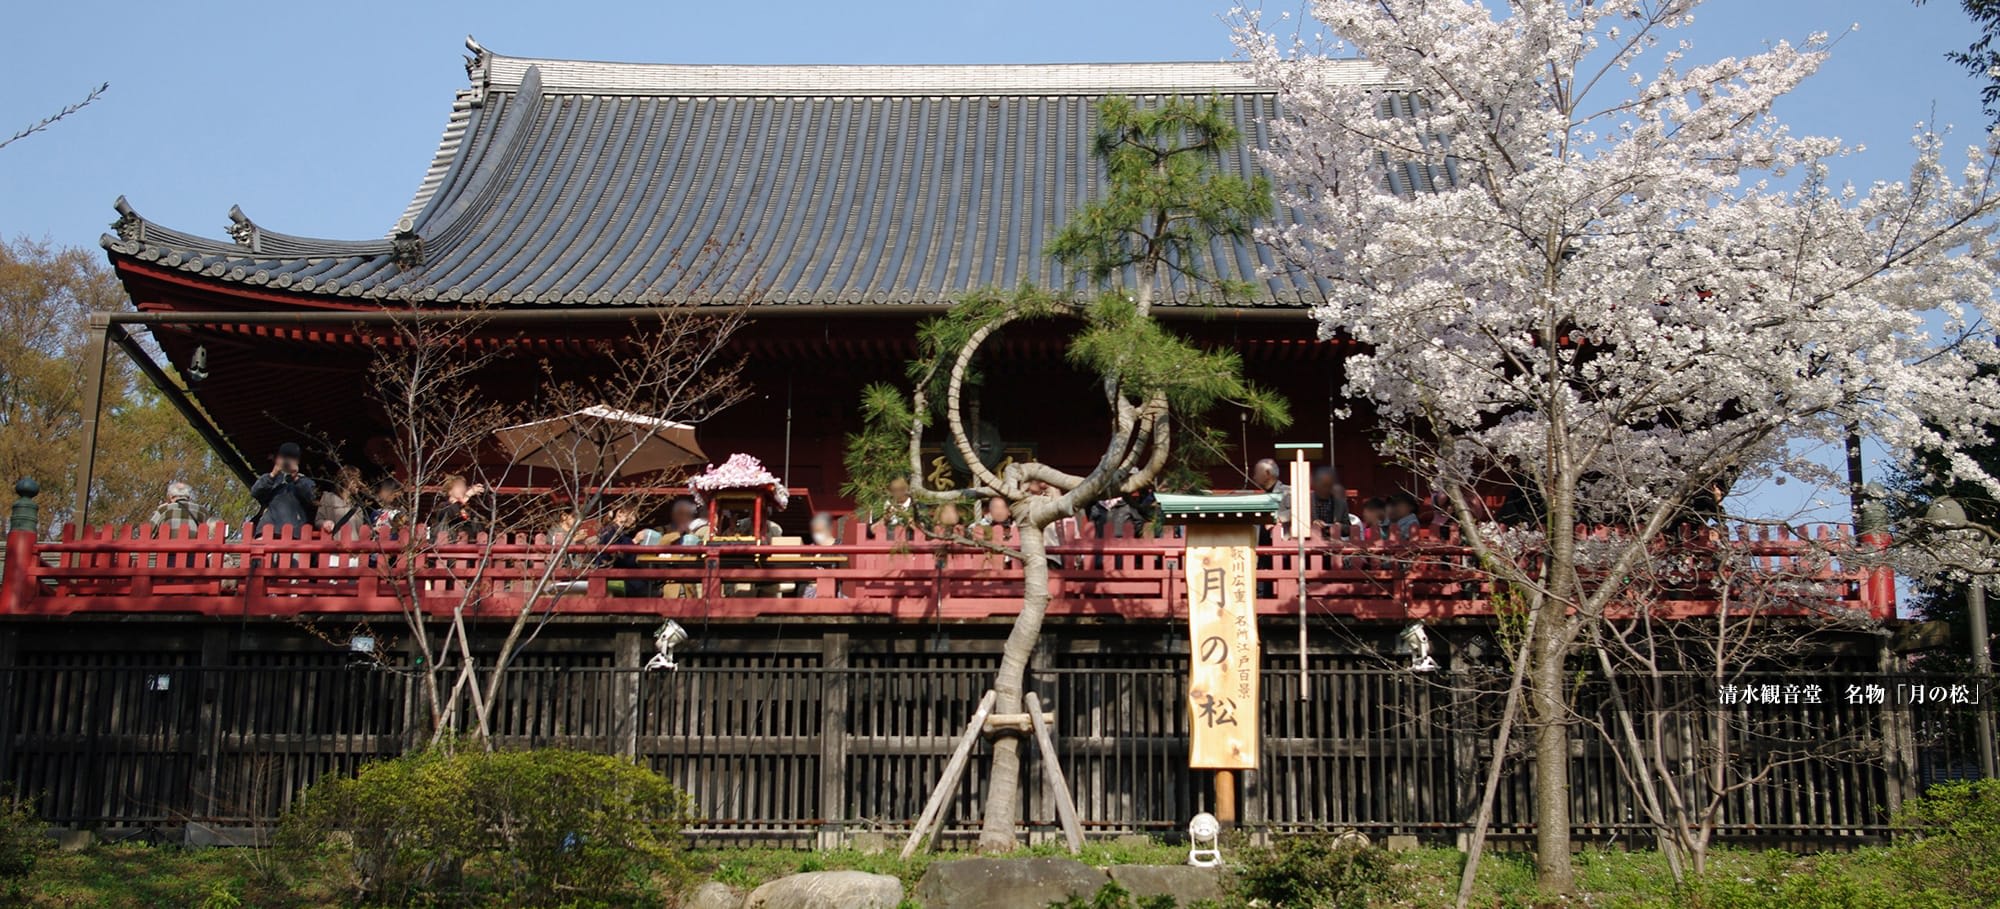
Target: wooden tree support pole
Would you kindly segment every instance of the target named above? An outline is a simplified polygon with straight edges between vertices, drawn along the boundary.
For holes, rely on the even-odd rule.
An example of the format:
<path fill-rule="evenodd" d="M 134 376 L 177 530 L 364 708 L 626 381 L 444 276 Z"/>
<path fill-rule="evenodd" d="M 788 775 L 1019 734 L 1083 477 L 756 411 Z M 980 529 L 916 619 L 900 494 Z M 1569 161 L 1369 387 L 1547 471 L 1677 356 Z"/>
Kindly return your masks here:
<path fill-rule="evenodd" d="M 1234 771 L 1217 769 L 1214 773 L 1214 814 L 1218 822 L 1225 827 L 1234 827 L 1237 823 L 1236 788 Z"/>
<path fill-rule="evenodd" d="M 1025 703 L 1041 753 L 1046 780 L 1054 795 L 1058 814 L 1071 854 L 1081 854 L 1082 834 L 1074 802 L 1061 769 L 1049 729 L 1036 693 L 1030 692 L 1025 695 Z"/>
<path fill-rule="evenodd" d="M 933 827 L 941 824 L 944 808 L 963 775 L 972 749 L 984 729 L 986 719 L 995 703 L 996 693 L 990 690 L 985 693 L 952 754 L 937 787 L 933 791 L 901 853 L 902 859 L 909 859 L 931 832 Z"/>

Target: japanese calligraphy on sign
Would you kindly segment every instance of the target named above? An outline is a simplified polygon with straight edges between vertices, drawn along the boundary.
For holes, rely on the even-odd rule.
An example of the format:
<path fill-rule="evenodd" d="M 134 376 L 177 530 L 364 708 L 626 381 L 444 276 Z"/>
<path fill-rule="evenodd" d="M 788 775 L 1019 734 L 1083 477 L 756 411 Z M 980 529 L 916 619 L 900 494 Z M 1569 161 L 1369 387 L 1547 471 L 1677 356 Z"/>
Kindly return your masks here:
<path fill-rule="evenodd" d="M 1189 600 L 1191 671 L 1188 688 L 1188 707 L 1192 731 L 1189 766 L 1194 769 L 1256 769 L 1258 759 L 1259 646 L 1254 608 L 1255 528 L 1244 526 L 1190 526 L 1185 564 Z"/>

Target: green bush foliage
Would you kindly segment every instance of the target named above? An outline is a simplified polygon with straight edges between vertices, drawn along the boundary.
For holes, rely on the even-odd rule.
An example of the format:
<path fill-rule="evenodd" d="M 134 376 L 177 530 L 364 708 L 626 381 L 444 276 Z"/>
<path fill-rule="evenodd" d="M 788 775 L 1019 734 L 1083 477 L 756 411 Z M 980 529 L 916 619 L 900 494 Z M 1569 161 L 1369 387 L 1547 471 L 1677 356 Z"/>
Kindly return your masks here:
<path fill-rule="evenodd" d="M 598 897 L 616 896 L 643 888 L 653 872 L 674 866 L 680 830 L 686 825 L 691 805 L 687 797 L 661 775 L 624 759 L 568 750 L 489 753 L 472 762 L 471 775 L 481 825 L 491 833 L 489 844 L 507 891 L 543 901 L 575 895 Z"/>
<path fill-rule="evenodd" d="M 1391 903 L 1404 897 L 1405 877 L 1394 855 L 1363 843 L 1322 836 L 1300 836 L 1281 839 L 1272 847 L 1244 853 L 1235 878 L 1235 893 L 1240 899 L 1269 905 L 1305 909 L 1359 909 Z"/>
<path fill-rule="evenodd" d="M 11 785 L 0 784 L 0 882 L 22 878 L 32 873 L 40 857 L 51 845 L 46 835 L 46 825 L 35 813 L 33 800 L 20 797 Z"/>
<path fill-rule="evenodd" d="M 500 753 L 435 748 L 364 767 L 354 778 L 329 779 L 313 786 L 281 822 L 276 844 L 295 869 L 331 879 L 358 901 L 391 904 L 468 904 L 494 899 L 505 905 L 602 904 L 656 894 L 662 878 L 670 889 L 677 881 L 677 839 L 690 810 L 686 796 L 660 775 L 620 758 L 559 749 Z"/>
<path fill-rule="evenodd" d="M 2000 780 L 1982 780 L 1934 786 L 1923 798 L 1907 803 L 1897 817 L 1898 825 L 1912 830 L 1912 838 L 1897 845 L 1893 864 L 1910 885 L 1936 887 L 1975 901 L 1979 905 L 2000 905 Z"/>

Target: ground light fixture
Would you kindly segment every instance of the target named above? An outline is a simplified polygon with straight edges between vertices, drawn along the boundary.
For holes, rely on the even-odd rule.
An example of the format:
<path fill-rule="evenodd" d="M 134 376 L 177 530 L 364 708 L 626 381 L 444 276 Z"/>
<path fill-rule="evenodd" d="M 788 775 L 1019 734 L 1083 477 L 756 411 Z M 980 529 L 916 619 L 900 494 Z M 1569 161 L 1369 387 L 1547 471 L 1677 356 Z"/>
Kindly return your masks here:
<path fill-rule="evenodd" d="M 1414 672 L 1429 672 L 1437 669 L 1438 665 L 1431 654 L 1431 644 L 1424 626 L 1419 622 L 1413 622 L 1398 635 L 1395 651 L 1398 655 L 1408 655 L 1411 661 L 1410 670 Z"/>
<path fill-rule="evenodd" d="M 686 630 L 676 621 L 668 619 L 653 636 L 658 653 L 644 666 L 646 670 L 662 669 L 677 670 L 678 666 L 673 657 L 674 648 L 688 641 L 689 636 Z"/>
<path fill-rule="evenodd" d="M 1218 839 L 1222 828 L 1218 820 L 1212 813 L 1204 812 L 1194 816 L 1189 824 L 1190 849 L 1187 864 L 1191 866 L 1205 868 L 1218 866 L 1221 862 Z"/>

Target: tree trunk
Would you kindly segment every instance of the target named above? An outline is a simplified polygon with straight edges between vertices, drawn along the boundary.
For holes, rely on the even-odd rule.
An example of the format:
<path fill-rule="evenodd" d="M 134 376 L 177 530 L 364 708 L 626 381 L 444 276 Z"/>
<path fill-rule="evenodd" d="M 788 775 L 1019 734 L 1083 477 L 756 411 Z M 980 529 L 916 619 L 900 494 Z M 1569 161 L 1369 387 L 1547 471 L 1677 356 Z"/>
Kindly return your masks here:
<path fill-rule="evenodd" d="M 1564 650 L 1558 637 L 1551 629 L 1563 621 L 1559 614 L 1554 621 L 1543 621 L 1545 636 L 1536 649 L 1530 696 L 1530 710 L 1535 729 L 1533 797 L 1536 832 L 1536 856 L 1539 885 L 1547 892 L 1565 893 L 1573 889 L 1570 834 L 1569 739 L 1563 690 L 1565 685 Z M 1559 612 L 1563 609 L 1560 599 L 1550 598 L 1551 608 Z"/>
<path fill-rule="evenodd" d="M 1549 590 L 1535 607 L 1538 611 L 1529 680 L 1529 717 L 1534 730 L 1533 810 L 1536 832 L 1536 858 L 1538 885 L 1549 894 L 1567 894 L 1574 889 L 1574 875 L 1571 852 L 1569 763 L 1569 712 L 1566 695 L 1566 659 L 1572 642 L 1568 632 L 1570 610 L 1581 603 L 1576 560 L 1576 504 L 1573 485 L 1561 484 L 1549 497 L 1548 550 L 1544 576 Z M 1551 451 L 1561 451 L 1558 440 L 1552 440 Z"/>
<path fill-rule="evenodd" d="M 995 678 L 995 713 L 1021 713 L 1026 668 L 1038 642 L 1049 595 L 1049 567 L 1046 557 L 1045 526 L 1022 525 L 1019 548 L 1023 556 L 1024 598 L 1003 650 L 1001 665 Z M 1006 852 L 1018 848 L 1017 831 L 1020 809 L 1020 738 L 1009 735 L 994 739 L 987 783 L 988 789 L 978 849 L 985 852 Z M 1039 517 L 1050 507 L 1039 503 L 1028 510 Z"/>

